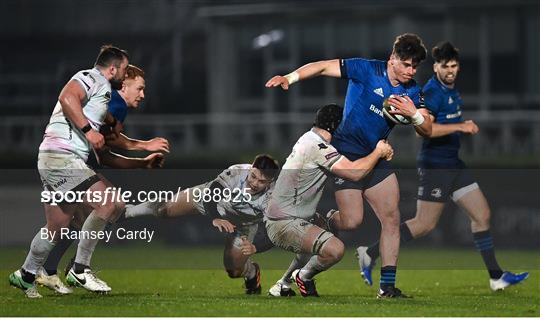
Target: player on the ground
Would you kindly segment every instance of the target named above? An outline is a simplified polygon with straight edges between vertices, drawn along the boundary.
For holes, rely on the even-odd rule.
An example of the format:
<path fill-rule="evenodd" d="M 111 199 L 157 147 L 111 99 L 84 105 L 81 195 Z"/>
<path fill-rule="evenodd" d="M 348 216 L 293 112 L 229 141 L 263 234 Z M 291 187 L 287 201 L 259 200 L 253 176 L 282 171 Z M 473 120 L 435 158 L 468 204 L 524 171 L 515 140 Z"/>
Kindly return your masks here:
<path fill-rule="evenodd" d="M 455 83 L 460 68 L 459 59 L 459 51 L 450 42 L 442 42 L 432 49 L 434 75 L 423 88 L 426 106 L 430 110 L 433 123 L 430 137 L 425 137 L 418 158 L 419 185 L 416 216 L 400 225 L 401 242 L 407 242 L 427 234 L 435 228 L 442 213 L 445 204 L 450 198 L 467 213 L 471 221 L 471 229 L 475 245 L 481 254 L 490 277 L 490 288 L 495 291 L 520 282 L 527 278 L 528 273 L 515 274 L 501 269 L 495 257 L 493 241 L 490 232 L 490 208 L 480 188 L 459 156 L 460 138 L 462 134 L 476 134 L 480 128 L 471 120 L 463 121 L 461 108 L 463 104 Z M 371 271 L 379 254 L 379 241 L 370 247 L 358 247 L 357 252 L 362 275 L 367 284 L 372 285 Z"/>
<path fill-rule="evenodd" d="M 147 141 L 132 139 L 121 133 L 116 135 L 107 125 L 101 131 L 104 135 L 106 142 L 106 146 L 127 150 L 137 150 L 155 152 L 144 158 L 130 158 L 119 155 L 104 147 L 97 154 L 99 164 L 113 168 L 146 168 L 163 167 L 163 155 L 158 152 L 169 153 L 169 144 L 166 139 L 157 137 Z M 124 124 L 128 108 L 137 108 L 144 97 L 145 82 L 144 77 L 144 71 L 130 63 L 126 69 L 126 76 L 119 90 L 113 90 L 111 100 L 108 105 L 108 110 L 119 123 Z M 65 286 L 57 274 L 58 265 L 65 252 L 75 240 L 71 238 L 61 238 L 49 254 L 43 268 L 39 269 L 35 279 L 37 283 L 53 290 L 60 294 L 68 294 L 73 291 Z M 78 230 L 89 212 L 87 209 L 80 209 L 75 215 L 70 228 L 72 230 Z M 46 212 L 53 209 L 60 210 L 58 206 L 45 205 Z M 67 267 L 66 277 L 74 262 L 75 256 Z"/>
<path fill-rule="evenodd" d="M 277 179 L 275 188 L 265 213 L 265 222 L 268 236 L 273 243 L 279 247 L 297 254 L 290 268 L 297 268 L 291 274 L 299 289 L 302 296 L 318 296 L 314 280 L 315 275 L 328 269 L 342 258 L 344 251 L 344 244 L 330 232 L 310 222 L 314 215 L 323 191 L 327 177 L 332 174 L 355 181 L 362 179 L 376 166 L 380 159 L 390 160 L 393 155 L 393 151 L 390 145 L 382 140 L 377 143 L 375 149 L 367 155 L 354 161 L 349 160 L 343 156 L 330 144 L 334 132 L 338 127 L 342 119 L 343 109 L 336 104 L 324 105 L 319 109 L 312 129 L 300 137 L 294 147 Z M 287 274 L 278 283 L 280 291 L 288 290 L 290 282 Z M 273 287 L 269 292 L 273 295 Z"/>
<path fill-rule="evenodd" d="M 404 34 L 397 37 L 389 61 L 369 60 L 358 58 L 329 60 L 310 63 L 285 76 L 275 76 L 266 83 L 267 88 L 279 86 L 286 90 L 295 82 L 317 76 L 339 77 L 349 80 L 346 98 L 343 122 L 333 136 L 332 144 L 339 152 L 352 161 L 368 155 L 374 150 L 379 140 L 387 138 L 394 125 L 383 116 L 382 105 L 385 100 L 397 108 L 389 113 L 405 116 L 410 119 L 417 133 L 427 137 L 431 132 L 431 122 L 427 110 L 424 109 L 420 89 L 413 79 L 419 64 L 425 59 L 426 50 L 420 38 L 413 34 Z M 381 255 L 382 262 L 380 287 L 377 297 L 402 297 L 401 291 L 395 287 L 395 281 L 399 248 L 399 188 L 396 176 L 387 161 L 380 161 L 371 174 L 357 183 L 339 178 L 335 179 L 336 190 L 335 195 L 339 210 L 330 217 L 331 225 L 339 230 L 350 230 L 359 226 L 363 219 L 363 198 L 369 203 L 382 225 L 381 238 Z"/>
<path fill-rule="evenodd" d="M 264 227 L 261 222 L 274 186 L 274 180 L 279 170 L 278 162 L 269 155 L 263 154 L 255 157 L 253 164 L 240 164 L 234 165 L 225 170 L 213 180 L 180 192 L 169 201 L 165 202 L 147 202 L 134 206 L 127 206 L 125 216 L 129 218 L 146 215 L 154 215 L 160 217 L 177 217 L 196 214 L 202 214 L 212 219 L 212 224 L 222 232 L 227 232 L 224 255 L 224 265 L 229 277 L 234 278 L 244 277 L 245 282 L 246 294 L 259 294 L 261 290 L 259 264 L 252 262 L 248 257 L 256 251 L 262 252 L 272 247 L 257 239 L 266 237 L 264 232 L 258 228 Z"/>
<path fill-rule="evenodd" d="M 103 194 L 107 186 L 92 169 L 87 166 L 86 162 L 91 151 L 102 149 L 105 142 L 104 137 L 99 131 L 104 124 L 114 124 L 111 117 L 107 117 L 107 104 L 111 97 L 111 82 L 120 82 L 124 79 L 129 57 L 125 51 L 112 46 L 103 46 L 92 69 L 80 71 L 64 86 L 46 129 L 43 141 L 39 147 L 38 170 L 44 184 L 50 191 L 57 191 L 62 193 L 86 191 L 93 196 L 97 193 Z M 22 267 L 9 275 L 10 284 L 24 291 L 28 298 L 37 298 L 41 297 L 35 286 L 35 277 L 37 272 L 43 265 L 47 257 L 59 238 L 60 230 L 69 226 L 74 213 L 81 205 L 70 202 L 59 203 L 61 210 L 46 211 L 47 224 L 42 228 L 47 230 L 46 236 L 41 236 L 41 230 L 35 235 L 30 246 L 30 250 Z M 104 292 L 110 291 L 110 287 L 93 273 L 90 267 L 91 255 L 99 239 L 90 235 L 80 239 L 77 251 L 75 265 L 72 271 L 75 277 L 82 281 L 89 290 Z M 92 211 L 82 226 L 82 230 L 89 233 L 103 231 L 107 223 L 115 220 L 124 207 L 124 203 L 118 202 L 111 198 L 98 202 L 83 196 L 83 206 L 91 207 Z"/>

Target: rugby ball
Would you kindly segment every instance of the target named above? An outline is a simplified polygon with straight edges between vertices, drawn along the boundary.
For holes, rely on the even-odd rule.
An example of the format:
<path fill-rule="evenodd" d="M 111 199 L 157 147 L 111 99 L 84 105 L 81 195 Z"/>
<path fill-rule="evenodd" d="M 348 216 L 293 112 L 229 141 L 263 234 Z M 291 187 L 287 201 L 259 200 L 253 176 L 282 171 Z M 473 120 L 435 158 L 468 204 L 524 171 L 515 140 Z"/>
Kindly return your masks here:
<path fill-rule="evenodd" d="M 388 102 L 388 98 L 383 101 L 383 115 L 392 122 L 396 124 L 405 125 L 411 124 L 411 120 L 408 118 L 401 115 L 393 114 L 389 113 L 390 110 L 395 110 L 395 107 Z M 393 95 L 392 94 L 389 98 L 393 97 Z"/>

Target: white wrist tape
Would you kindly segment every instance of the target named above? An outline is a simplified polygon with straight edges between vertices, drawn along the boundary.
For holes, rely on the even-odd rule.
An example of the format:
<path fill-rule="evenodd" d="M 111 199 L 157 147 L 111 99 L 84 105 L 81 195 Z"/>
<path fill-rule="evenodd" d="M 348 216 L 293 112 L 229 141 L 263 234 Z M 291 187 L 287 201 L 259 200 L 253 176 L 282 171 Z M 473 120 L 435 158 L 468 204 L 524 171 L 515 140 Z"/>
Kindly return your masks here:
<path fill-rule="evenodd" d="M 294 83 L 299 81 L 299 73 L 295 71 L 293 72 L 288 74 L 284 76 L 288 81 L 289 85 L 293 84 Z"/>
<path fill-rule="evenodd" d="M 425 119 L 423 115 L 417 110 L 415 114 L 411 117 L 412 123 L 413 125 L 417 126 L 421 125 L 424 121 Z"/>

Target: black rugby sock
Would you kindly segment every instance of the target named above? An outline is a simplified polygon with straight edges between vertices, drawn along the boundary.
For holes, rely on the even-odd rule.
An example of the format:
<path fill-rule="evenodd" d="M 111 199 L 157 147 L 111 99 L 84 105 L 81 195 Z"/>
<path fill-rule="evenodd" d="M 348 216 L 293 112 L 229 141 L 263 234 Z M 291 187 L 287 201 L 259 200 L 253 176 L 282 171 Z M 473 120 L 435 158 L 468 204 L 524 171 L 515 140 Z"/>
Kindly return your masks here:
<path fill-rule="evenodd" d="M 61 259 L 74 240 L 70 238 L 61 238 L 49 254 L 45 263 L 43 267 L 49 276 L 53 275 L 57 273 L 58 266 Z"/>
<path fill-rule="evenodd" d="M 493 240 L 489 230 L 473 233 L 474 243 L 477 249 L 480 253 L 482 257 L 488 271 L 491 279 L 498 279 L 502 276 L 503 272 L 498 263 L 495 256 L 494 249 Z"/>
<path fill-rule="evenodd" d="M 27 271 L 23 268 L 20 269 L 22 279 L 27 283 L 33 283 L 35 280 L 35 274 L 33 274 Z"/>
<path fill-rule="evenodd" d="M 90 268 L 89 266 L 85 265 L 75 262 L 73 267 L 74 271 L 76 274 L 80 274 L 83 273 L 85 269 Z"/>

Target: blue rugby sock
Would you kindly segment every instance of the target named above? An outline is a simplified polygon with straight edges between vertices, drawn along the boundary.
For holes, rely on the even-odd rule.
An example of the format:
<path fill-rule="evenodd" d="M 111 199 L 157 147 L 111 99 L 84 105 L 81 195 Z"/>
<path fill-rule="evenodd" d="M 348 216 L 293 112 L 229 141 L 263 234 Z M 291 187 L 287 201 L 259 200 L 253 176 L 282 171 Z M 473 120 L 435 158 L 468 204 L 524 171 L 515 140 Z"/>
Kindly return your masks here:
<path fill-rule="evenodd" d="M 383 266 L 385 267 L 381 267 L 381 272 L 380 270 L 381 275 L 380 280 L 380 288 L 384 290 L 385 288 L 390 287 L 394 287 L 395 285 L 396 274 L 397 270 L 397 266 Z"/>

